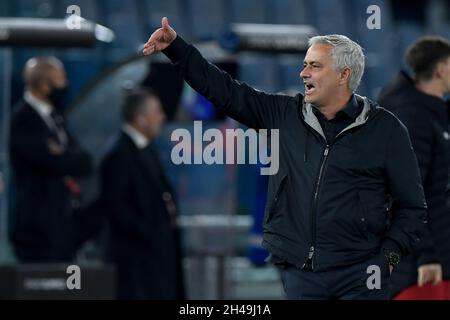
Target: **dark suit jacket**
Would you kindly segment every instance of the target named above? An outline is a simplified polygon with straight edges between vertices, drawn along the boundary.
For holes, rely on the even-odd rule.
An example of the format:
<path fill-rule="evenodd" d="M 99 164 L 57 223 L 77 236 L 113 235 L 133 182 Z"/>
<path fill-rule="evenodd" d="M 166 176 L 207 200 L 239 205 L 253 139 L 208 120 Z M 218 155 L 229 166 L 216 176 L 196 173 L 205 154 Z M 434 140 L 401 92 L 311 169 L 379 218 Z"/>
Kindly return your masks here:
<path fill-rule="evenodd" d="M 91 158 L 86 152 L 82 150 L 66 130 L 68 138 L 68 145 L 66 151 L 60 155 L 52 155 L 48 146 L 48 139 L 56 139 L 56 134 L 50 130 L 38 113 L 28 103 L 22 103 L 15 108 L 11 117 L 10 140 L 10 159 L 12 164 L 14 193 L 13 214 L 12 240 L 17 257 L 23 262 L 52 262 L 69 261 L 73 253 L 72 238 L 74 232 L 71 223 L 71 199 L 69 191 L 64 182 L 64 176 L 76 177 L 88 174 L 92 168 Z M 60 127 L 65 127 L 63 122 Z"/>
<path fill-rule="evenodd" d="M 158 161 L 151 157 L 148 149 L 138 149 L 127 134 L 122 133 L 106 156 L 101 168 L 102 186 L 102 200 L 106 216 L 110 223 L 111 245 L 110 259 L 118 266 L 118 296 L 122 299 L 180 299 L 184 298 L 181 266 L 181 259 L 178 230 L 171 224 L 167 208 L 162 196 L 164 192 L 173 193 Z"/>

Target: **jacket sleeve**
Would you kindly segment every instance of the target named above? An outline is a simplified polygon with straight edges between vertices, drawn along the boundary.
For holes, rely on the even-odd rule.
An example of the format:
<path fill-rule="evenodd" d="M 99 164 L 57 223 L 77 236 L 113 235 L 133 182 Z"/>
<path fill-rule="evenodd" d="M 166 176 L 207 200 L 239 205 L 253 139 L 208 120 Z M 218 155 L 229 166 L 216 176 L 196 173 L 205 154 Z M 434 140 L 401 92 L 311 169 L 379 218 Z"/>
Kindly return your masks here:
<path fill-rule="evenodd" d="M 406 127 L 396 118 L 387 144 L 385 168 L 388 184 L 388 189 L 393 199 L 391 224 L 386 234 L 382 247 L 391 251 L 395 251 L 401 255 L 405 256 L 413 251 L 420 242 L 421 231 L 423 230 L 426 217 L 426 211 L 427 207 L 417 162 Z"/>
<path fill-rule="evenodd" d="M 292 98 L 287 96 L 270 94 L 265 93 L 252 88 L 244 83 L 234 80 L 231 76 L 203 58 L 197 49 L 191 45 L 187 44 L 181 37 L 177 36 L 171 45 L 162 52 L 173 62 L 173 63 L 190 86 L 210 101 L 222 112 L 248 127 L 257 129 L 262 128 L 277 128 L 277 123 L 282 117 L 287 105 L 287 100 Z"/>
<path fill-rule="evenodd" d="M 106 158 L 101 167 L 101 201 L 105 216 L 110 220 L 115 229 L 126 235 L 131 239 L 142 240 L 146 238 L 145 234 L 144 223 L 137 218 L 137 214 L 132 208 L 133 203 L 129 200 L 127 196 L 132 189 L 130 186 L 130 177 L 129 170 L 124 169 L 123 164 L 130 163 L 123 157 L 116 155 Z"/>
<path fill-rule="evenodd" d="M 22 121 L 12 121 L 11 128 L 11 134 L 10 145 L 11 151 L 23 159 L 27 159 L 29 164 L 45 174 L 52 176 L 63 176 L 68 175 L 75 176 L 81 176 L 89 174 L 92 170 L 92 160 L 89 154 L 82 150 L 72 138 L 69 138 L 70 143 L 64 153 L 57 155 L 52 154 L 49 149 L 46 134 L 40 130 L 36 129 L 35 125 L 27 121 Z"/>
<path fill-rule="evenodd" d="M 419 167 L 422 180 L 422 184 L 426 181 L 433 156 L 433 141 L 434 141 L 432 125 L 427 119 L 430 118 L 426 115 L 422 116 L 419 112 L 414 112 L 409 111 L 408 113 L 397 113 L 403 123 L 408 129 Z M 434 249 L 434 245 L 427 222 L 426 222 L 421 230 L 420 242 L 415 251 L 417 266 L 420 266 L 424 264 L 439 262 Z"/>

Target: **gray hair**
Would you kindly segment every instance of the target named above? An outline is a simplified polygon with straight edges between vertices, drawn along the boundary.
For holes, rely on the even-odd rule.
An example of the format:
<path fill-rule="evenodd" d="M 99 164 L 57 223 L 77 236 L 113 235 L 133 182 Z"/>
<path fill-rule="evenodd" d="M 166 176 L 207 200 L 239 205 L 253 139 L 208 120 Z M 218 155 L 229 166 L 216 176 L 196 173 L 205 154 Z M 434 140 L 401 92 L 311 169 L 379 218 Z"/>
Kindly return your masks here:
<path fill-rule="evenodd" d="M 340 70 L 347 66 L 351 71 L 349 82 L 349 89 L 353 92 L 357 90 L 364 72 L 365 60 L 363 51 L 360 45 L 343 35 L 327 35 L 325 36 L 316 36 L 309 39 L 308 43 L 310 47 L 317 43 L 324 43 L 332 46 L 332 58 L 335 69 Z"/>

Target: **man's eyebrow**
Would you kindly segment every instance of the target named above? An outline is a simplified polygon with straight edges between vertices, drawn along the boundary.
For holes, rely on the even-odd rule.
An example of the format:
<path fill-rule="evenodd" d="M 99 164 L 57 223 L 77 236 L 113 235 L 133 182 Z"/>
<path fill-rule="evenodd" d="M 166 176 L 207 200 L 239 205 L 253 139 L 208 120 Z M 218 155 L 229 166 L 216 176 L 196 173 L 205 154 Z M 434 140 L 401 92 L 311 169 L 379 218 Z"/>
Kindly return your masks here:
<path fill-rule="evenodd" d="M 305 60 L 304 59 L 303 64 L 322 64 L 318 61 L 309 61 L 309 62 Z"/>

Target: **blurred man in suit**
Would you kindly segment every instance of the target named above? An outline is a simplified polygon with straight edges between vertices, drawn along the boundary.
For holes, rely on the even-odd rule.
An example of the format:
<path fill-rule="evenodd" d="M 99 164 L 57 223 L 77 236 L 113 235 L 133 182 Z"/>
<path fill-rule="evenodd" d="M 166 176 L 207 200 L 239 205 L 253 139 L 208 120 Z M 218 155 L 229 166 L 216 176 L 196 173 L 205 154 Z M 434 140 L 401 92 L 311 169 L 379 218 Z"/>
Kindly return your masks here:
<path fill-rule="evenodd" d="M 102 186 L 102 199 L 107 217 L 110 223 L 111 244 L 110 259 L 116 264 L 118 277 L 118 299 L 184 299 L 178 230 L 176 220 L 177 211 L 171 187 L 164 173 L 156 152 L 153 141 L 159 134 L 165 118 L 158 98 L 153 94 L 142 89 L 136 89 L 125 94 L 122 107 L 122 131 L 105 158 L 101 168 Z"/>
<path fill-rule="evenodd" d="M 13 183 L 15 195 L 13 221 L 12 240 L 17 258 L 24 263 L 64 262 L 72 260 L 74 252 L 73 240 L 74 234 L 72 215 L 74 206 L 80 195 L 80 191 L 74 178 L 90 173 L 92 166 L 90 156 L 82 150 L 67 130 L 60 110 L 64 105 L 64 97 L 68 82 L 63 64 L 54 57 L 31 58 L 26 64 L 24 71 L 24 79 L 26 87 L 23 100 L 13 111 L 11 119 L 10 142 L 10 154 L 13 173 Z"/>

